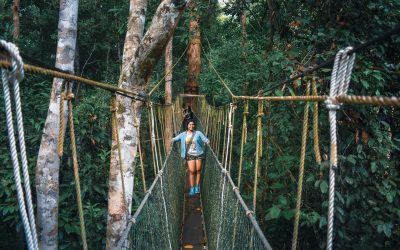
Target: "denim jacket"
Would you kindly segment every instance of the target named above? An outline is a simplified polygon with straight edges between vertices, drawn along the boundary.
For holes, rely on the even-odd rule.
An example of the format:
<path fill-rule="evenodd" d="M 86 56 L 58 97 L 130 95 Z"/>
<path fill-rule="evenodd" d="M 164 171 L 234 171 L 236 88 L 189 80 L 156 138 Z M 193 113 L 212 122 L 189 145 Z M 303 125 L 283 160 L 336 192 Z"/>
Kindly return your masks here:
<path fill-rule="evenodd" d="M 198 131 L 192 131 L 195 133 L 193 139 L 194 144 L 195 142 L 196 149 L 199 154 L 203 154 L 204 153 L 203 146 L 203 142 L 208 143 L 209 141 L 204 135 L 202 132 Z M 173 142 L 181 141 L 181 157 L 184 158 L 185 158 L 186 152 L 186 139 L 187 133 L 186 131 L 181 133 L 172 139 Z"/>

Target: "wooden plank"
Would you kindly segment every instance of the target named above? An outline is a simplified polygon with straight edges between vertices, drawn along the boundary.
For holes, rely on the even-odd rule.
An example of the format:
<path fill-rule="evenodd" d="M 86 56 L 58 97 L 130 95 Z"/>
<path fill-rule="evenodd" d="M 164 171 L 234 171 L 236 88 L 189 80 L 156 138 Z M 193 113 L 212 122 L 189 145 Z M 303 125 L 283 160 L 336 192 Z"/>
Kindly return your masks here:
<path fill-rule="evenodd" d="M 206 240 L 205 234 L 203 228 L 203 219 L 201 203 L 201 197 L 199 193 L 191 197 L 188 195 L 189 185 L 188 174 L 187 176 L 185 194 L 185 205 L 184 212 L 185 210 L 182 232 L 182 249 L 192 249 L 199 250 L 206 249 Z"/>

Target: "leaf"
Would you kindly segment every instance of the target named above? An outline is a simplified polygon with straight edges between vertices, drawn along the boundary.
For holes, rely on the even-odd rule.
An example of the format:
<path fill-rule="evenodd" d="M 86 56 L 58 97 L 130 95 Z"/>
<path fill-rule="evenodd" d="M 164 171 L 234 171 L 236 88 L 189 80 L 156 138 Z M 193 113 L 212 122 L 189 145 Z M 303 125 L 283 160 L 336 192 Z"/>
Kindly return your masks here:
<path fill-rule="evenodd" d="M 384 234 L 388 237 L 390 237 L 392 233 L 392 230 L 391 230 L 393 226 L 391 223 L 387 223 L 383 225 L 383 230 Z"/>
<path fill-rule="evenodd" d="M 275 95 L 278 96 L 283 96 L 283 92 L 280 90 L 275 90 Z"/>
<path fill-rule="evenodd" d="M 283 184 L 278 182 L 279 183 L 273 183 L 275 184 L 271 185 L 271 189 L 280 189 L 284 187 L 284 185 Z"/>
<path fill-rule="evenodd" d="M 313 180 L 315 179 L 313 175 L 309 176 L 306 180 L 306 183 L 311 182 L 315 181 Z"/>
<path fill-rule="evenodd" d="M 287 203 L 287 198 L 281 195 L 280 195 L 278 199 L 280 204 L 285 205 L 287 205 L 288 201 Z"/>
<path fill-rule="evenodd" d="M 320 189 L 322 193 L 327 193 L 328 189 L 328 185 L 326 181 L 324 180 L 322 181 L 321 181 L 320 185 Z"/>
<path fill-rule="evenodd" d="M 325 217 L 320 217 L 319 220 L 320 221 L 319 224 L 319 228 L 323 228 L 326 224 L 327 226 L 327 221 Z"/>
<path fill-rule="evenodd" d="M 369 88 L 369 83 L 365 80 L 361 79 L 360 81 L 364 88 L 367 89 Z"/>
<path fill-rule="evenodd" d="M 269 173 L 268 176 L 270 179 L 276 179 L 280 177 L 276 174 L 274 173 Z"/>
<path fill-rule="evenodd" d="M 270 218 L 273 219 L 279 218 L 281 211 L 282 210 L 278 207 L 276 206 L 273 206 L 270 211 L 269 214 L 270 214 Z"/>
<path fill-rule="evenodd" d="M 393 202 L 395 195 L 396 197 L 396 193 L 395 191 L 391 191 L 387 193 L 386 194 L 386 198 L 389 203 L 392 203 Z"/>
<path fill-rule="evenodd" d="M 353 155 L 349 155 L 347 158 L 348 161 L 354 165 L 356 164 L 356 161 Z"/>
<path fill-rule="evenodd" d="M 347 176 L 346 175 L 345 180 L 346 182 L 352 185 L 354 183 L 352 178 Z"/>
<path fill-rule="evenodd" d="M 377 169 L 377 165 L 376 162 L 372 162 L 371 165 L 371 169 L 372 173 L 375 173 Z"/>
<path fill-rule="evenodd" d="M 290 210 L 285 210 L 282 212 L 282 216 L 287 220 L 291 220 L 292 219 L 294 215 L 294 211 L 292 209 Z"/>

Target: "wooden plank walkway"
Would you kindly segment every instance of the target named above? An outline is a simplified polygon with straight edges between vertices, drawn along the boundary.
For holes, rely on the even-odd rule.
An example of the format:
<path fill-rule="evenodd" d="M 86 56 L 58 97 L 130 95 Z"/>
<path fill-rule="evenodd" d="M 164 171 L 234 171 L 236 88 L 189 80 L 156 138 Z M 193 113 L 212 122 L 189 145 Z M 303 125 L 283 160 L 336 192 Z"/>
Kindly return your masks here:
<path fill-rule="evenodd" d="M 182 249 L 191 249 L 200 250 L 207 249 L 206 242 L 206 237 L 204 229 L 201 199 L 200 193 L 190 197 L 188 196 L 189 184 L 188 176 L 187 174 L 186 182 L 185 197 L 184 214 L 182 232 Z"/>

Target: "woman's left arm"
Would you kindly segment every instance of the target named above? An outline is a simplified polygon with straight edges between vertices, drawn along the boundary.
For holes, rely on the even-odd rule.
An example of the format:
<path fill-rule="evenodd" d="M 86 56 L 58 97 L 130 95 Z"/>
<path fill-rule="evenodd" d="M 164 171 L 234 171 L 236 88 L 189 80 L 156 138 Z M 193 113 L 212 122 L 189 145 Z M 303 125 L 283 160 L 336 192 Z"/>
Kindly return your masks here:
<path fill-rule="evenodd" d="M 209 143 L 209 139 L 205 137 L 205 135 L 201 132 L 199 132 L 199 135 L 202 141 L 206 143 Z"/>

